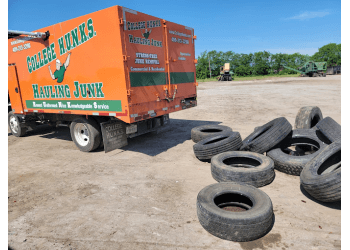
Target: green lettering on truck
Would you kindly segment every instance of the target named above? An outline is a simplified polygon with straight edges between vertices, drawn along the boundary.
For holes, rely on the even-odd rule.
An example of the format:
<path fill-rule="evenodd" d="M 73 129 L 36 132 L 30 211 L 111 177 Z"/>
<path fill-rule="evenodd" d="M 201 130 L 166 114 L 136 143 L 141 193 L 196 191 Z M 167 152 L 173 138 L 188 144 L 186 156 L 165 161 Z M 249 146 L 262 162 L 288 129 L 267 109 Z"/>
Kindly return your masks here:
<path fill-rule="evenodd" d="M 47 50 L 48 61 L 51 62 L 52 60 L 52 58 L 50 46 L 49 46 L 46 48 Z"/>
<path fill-rule="evenodd" d="M 31 57 L 27 56 L 27 65 L 29 73 L 33 72 L 32 71 L 32 67 L 30 65 L 30 58 Z"/>
<path fill-rule="evenodd" d="M 95 86 L 97 94 L 96 97 L 99 98 L 104 98 L 104 94 L 102 90 L 103 84 L 102 82 L 98 83 L 95 83 Z"/>
<path fill-rule="evenodd" d="M 66 52 L 65 49 L 63 39 L 63 37 L 60 37 L 58 40 L 60 51 L 60 55 L 62 55 Z"/>
<path fill-rule="evenodd" d="M 73 43 L 73 48 L 77 47 L 79 45 L 79 41 L 78 36 L 77 28 L 76 28 L 71 31 Z"/>
<path fill-rule="evenodd" d="M 47 51 L 47 50 L 45 47 L 42 51 L 44 60 L 44 63 L 45 65 L 48 64 Z"/>
<path fill-rule="evenodd" d="M 91 18 L 90 19 L 89 18 L 87 22 L 87 26 L 89 33 L 88 31 L 89 38 L 91 38 L 95 35 L 94 34 L 93 22 Z"/>
<path fill-rule="evenodd" d="M 74 81 L 75 89 L 76 89 L 73 93 L 76 99 L 77 98 L 79 97 L 79 82 L 78 81 Z"/>
<path fill-rule="evenodd" d="M 81 43 L 83 43 L 87 41 L 87 38 L 85 32 L 85 22 L 83 23 L 80 25 L 79 24 L 79 29 L 81 37 Z"/>
<path fill-rule="evenodd" d="M 33 91 L 34 97 L 35 99 L 39 98 L 38 88 L 38 84 L 32 84 Z"/>
<path fill-rule="evenodd" d="M 68 31 L 68 33 L 63 36 L 65 36 L 66 46 L 68 51 L 71 50 L 71 43 L 70 34 Z"/>
<path fill-rule="evenodd" d="M 51 43 L 50 46 L 52 56 L 52 60 L 55 60 L 57 57 L 55 51 L 55 44 L 53 43 Z"/>

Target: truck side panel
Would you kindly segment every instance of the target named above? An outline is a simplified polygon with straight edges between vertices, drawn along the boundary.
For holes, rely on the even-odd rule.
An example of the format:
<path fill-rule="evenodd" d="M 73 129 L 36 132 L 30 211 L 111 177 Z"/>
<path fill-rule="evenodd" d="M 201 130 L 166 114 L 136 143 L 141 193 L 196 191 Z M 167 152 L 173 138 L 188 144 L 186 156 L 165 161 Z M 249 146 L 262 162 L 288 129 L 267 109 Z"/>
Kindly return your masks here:
<path fill-rule="evenodd" d="M 36 31 L 43 32 L 49 30 L 50 34 L 49 40 L 25 38 L 21 37 L 9 39 L 9 63 L 16 63 L 21 88 L 24 112 L 29 113 L 34 111 L 52 113 L 66 113 L 86 115 L 100 115 L 115 116 L 126 122 L 130 122 L 125 77 L 120 28 L 118 12 L 118 5 L 63 22 Z"/>

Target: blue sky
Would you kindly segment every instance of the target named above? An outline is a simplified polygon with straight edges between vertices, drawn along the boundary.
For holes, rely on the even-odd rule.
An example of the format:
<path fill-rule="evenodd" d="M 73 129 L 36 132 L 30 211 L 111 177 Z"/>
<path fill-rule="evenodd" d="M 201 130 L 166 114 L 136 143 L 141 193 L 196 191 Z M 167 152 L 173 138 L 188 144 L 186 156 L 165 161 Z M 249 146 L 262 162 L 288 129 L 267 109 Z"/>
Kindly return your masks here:
<path fill-rule="evenodd" d="M 8 29 L 15 30 L 31 31 L 115 5 L 120 5 L 164 19 L 194 28 L 197 38 L 195 47 L 197 56 L 205 50 L 230 51 L 237 53 L 247 53 L 266 50 L 272 53 L 298 53 L 313 55 L 321 47 L 329 43 L 341 43 L 341 0 L 278 0 L 218 1 L 194 0 L 160 1 L 156 0 L 148 1 L 143 0 L 131 1 L 78 1 L 67 0 L 55 1 L 45 1 L 9 0 L 8 5 Z"/>

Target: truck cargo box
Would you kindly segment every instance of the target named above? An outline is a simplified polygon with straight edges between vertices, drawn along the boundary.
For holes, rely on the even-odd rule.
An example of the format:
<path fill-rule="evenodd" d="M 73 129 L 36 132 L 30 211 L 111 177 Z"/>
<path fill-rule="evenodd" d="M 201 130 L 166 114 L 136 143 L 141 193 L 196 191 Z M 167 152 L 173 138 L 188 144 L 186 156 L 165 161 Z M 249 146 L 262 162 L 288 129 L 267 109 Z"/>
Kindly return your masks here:
<path fill-rule="evenodd" d="M 135 123 L 157 117 L 163 117 L 172 112 L 196 106 L 196 92 L 195 57 L 194 44 L 195 38 L 193 29 L 188 27 L 171 22 L 120 6 L 115 6 L 34 31 L 49 34 L 45 37 L 22 35 L 9 38 L 8 69 L 9 76 L 8 89 L 12 112 L 23 123 L 27 116 L 38 116 L 38 114 L 61 114 L 80 115 L 98 117 L 113 117 L 127 124 Z"/>

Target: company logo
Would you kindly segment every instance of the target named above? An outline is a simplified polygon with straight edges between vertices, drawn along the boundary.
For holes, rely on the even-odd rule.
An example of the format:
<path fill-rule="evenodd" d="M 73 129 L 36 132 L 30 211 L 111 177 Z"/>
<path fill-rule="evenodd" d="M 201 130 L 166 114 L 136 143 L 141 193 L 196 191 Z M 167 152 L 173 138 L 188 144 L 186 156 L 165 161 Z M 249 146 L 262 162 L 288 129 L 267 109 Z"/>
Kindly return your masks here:
<path fill-rule="evenodd" d="M 58 83 L 62 83 L 65 71 L 69 64 L 70 52 L 68 55 L 64 63 L 62 65 L 61 60 L 57 60 L 57 56 L 55 50 L 55 43 L 51 43 L 50 45 L 32 56 L 27 56 L 27 66 L 29 73 L 31 73 L 43 67 L 56 59 L 56 70 L 60 73 L 52 73 L 50 67 L 49 68 L 51 77 L 55 80 L 56 78 Z M 95 37 L 97 35 L 93 25 L 93 21 L 90 17 L 86 22 L 81 23 L 79 26 L 74 28 L 63 36 L 58 39 L 58 44 L 60 55 L 61 56 L 81 45 Z M 53 75 L 55 78 L 51 76 Z"/>
<path fill-rule="evenodd" d="M 151 28 L 148 32 L 146 28 L 144 33 L 141 31 L 142 36 L 147 39 L 148 39 L 148 38 L 151 33 L 152 29 Z"/>
<path fill-rule="evenodd" d="M 52 73 L 50 66 L 50 64 L 48 67 L 50 75 L 53 80 L 57 79 L 57 83 L 61 83 L 63 81 L 65 72 L 67 68 L 69 65 L 71 52 L 69 52 L 65 62 L 62 64 L 58 58 L 56 61 L 56 69 L 54 73 Z"/>
<path fill-rule="evenodd" d="M 162 41 L 158 41 L 153 39 L 149 39 L 150 36 L 153 28 L 161 27 L 161 23 L 160 20 L 148 20 L 150 21 L 131 22 L 127 22 L 127 30 L 129 31 L 140 30 L 141 32 L 141 37 L 138 37 L 131 34 L 127 35 L 129 36 L 129 42 L 131 43 L 150 46 L 161 47 L 162 47 Z"/>

